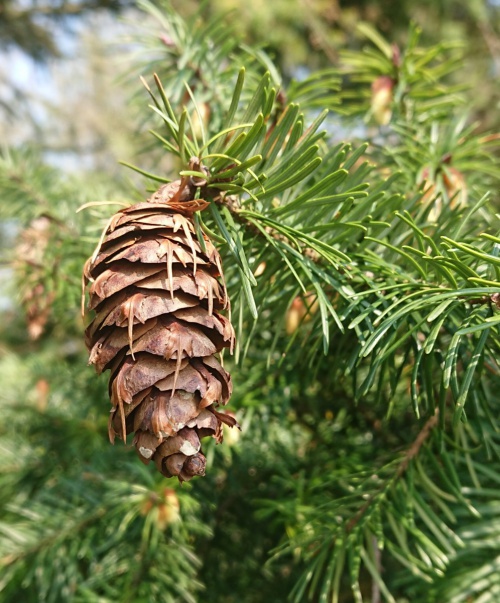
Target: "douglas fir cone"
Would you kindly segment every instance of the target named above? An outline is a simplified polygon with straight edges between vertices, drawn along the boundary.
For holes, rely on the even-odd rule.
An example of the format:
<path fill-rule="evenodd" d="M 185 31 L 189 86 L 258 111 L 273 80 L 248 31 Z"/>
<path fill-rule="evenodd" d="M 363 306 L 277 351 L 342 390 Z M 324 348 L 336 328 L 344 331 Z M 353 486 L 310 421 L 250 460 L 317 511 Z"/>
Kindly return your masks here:
<path fill-rule="evenodd" d="M 89 309 L 96 313 L 86 332 L 86 343 L 90 353 L 89 363 L 94 364 L 98 374 L 110 368 L 109 392 L 112 406 L 108 432 L 113 443 L 116 434 L 125 441 L 127 433 L 136 432 L 133 442 L 142 461 L 148 464 L 152 459 L 163 475 L 185 481 L 205 473 L 206 460 L 201 450 L 200 438 L 211 436 L 222 442 L 222 424 L 237 425 L 233 418 L 216 410 L 218 406 L 227 404 L 232 390 L 231 379 L 216 357 L 223 348 L 234 348 L 234 332 L 230 321 L 218 312 L 230 308 L 219 253 L 205 235 L 202 246 L 196 236 L 192 217 L 194 212 L 207 206 L 206 202 L 193 199 L 193 188 L 183 180 L 162 186 L 149 200 L 120 211 L 112 217 L 94 254 L 85 265 L 84 280 L 91 283 Z"/>

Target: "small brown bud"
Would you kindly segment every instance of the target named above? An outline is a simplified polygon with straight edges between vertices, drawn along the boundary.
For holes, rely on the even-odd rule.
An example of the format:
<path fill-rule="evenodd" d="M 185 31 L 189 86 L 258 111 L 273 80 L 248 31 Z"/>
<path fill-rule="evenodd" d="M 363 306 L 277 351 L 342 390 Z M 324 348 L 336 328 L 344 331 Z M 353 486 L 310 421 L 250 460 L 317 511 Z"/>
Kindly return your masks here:
<path fill-rule="evenodd" d="M 387 76 L 379 76 L 372 84 L 371 112 L 379 125 L 386 125 L 389 123 L 392 116 L 392 111 L 391 107 L 393 99 L 393 91 L 395 83 L 391 77 Z"/>
<path fill-rule="evenodd" d="M 291 336 L 303 322 L 305 323 L 310 321 L 319 307 L 317 297 L 314 293 L 308 292 L 303 296 L 297 296 L 293 301 L 286 314 L 286 333 Z"/>

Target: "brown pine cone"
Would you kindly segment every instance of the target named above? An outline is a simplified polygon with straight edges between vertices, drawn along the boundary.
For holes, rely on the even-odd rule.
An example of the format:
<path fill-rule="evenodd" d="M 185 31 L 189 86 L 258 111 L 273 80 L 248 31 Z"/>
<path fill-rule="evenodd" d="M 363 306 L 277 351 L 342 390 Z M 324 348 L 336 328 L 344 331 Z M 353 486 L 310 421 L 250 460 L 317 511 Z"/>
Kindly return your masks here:
<path fill-rule="evenodd" d="M 200 439 L 212 435 L 218 442 L 222 442 L 222 423 L 237 425 L 235 419 L 216 410 L 219 405 L 226 405 L 232 392 L 231 378 L 215 356 L 224 348 L 234 349 L 234 331 L 229 319 L 219 312 L 230 309 L 219 253 L 204 234 L 202 246 L 197 239 L 192 217 L 193 213 L 207 206 L 207 202 L 192 199 L 192 190 L 178 182 L 163 186 L 147 201 L 120 211 L 112 217 L 93 256 L 87 261 L 84 271 L 84 283 L 91 282 L 89 308 L 96 313 L 86 332 L 86 343 L 90 353 L 89 363 L 94 364 L 98 374 L 110 368 L 109 390 L 112 407 L 108 432 L 113 443 L 116 434 L 125 441 L 127 433 L 136 432 L 133 442 L 142 461 L 148 464 L 152 459 L 162 474 L 168 477 L 177 476 L 181 482 L 205 473 L 206 460 L 201 450 Z"/>

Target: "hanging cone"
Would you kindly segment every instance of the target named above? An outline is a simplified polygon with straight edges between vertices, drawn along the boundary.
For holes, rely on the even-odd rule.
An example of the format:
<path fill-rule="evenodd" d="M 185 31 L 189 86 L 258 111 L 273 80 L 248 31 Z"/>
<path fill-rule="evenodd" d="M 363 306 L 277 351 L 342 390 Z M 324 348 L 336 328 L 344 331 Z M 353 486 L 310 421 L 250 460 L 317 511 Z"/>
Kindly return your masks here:
<path fill-rule="evenodd" d="M 225 348 L 234 349 L 234 330 L 229 320 L 221 312 L 230 310 L 219 254 L 206 236 L 200 245 L 191 215 L 209 204 L 201 200 L 193 200 L 193 187 L 178 181 L 163 186 L 147 201 L 120 211 L 112 217 L 93 256 L 87 262 L 84 269 L 84 285 L 90 282 L 89 307 L 95 314 L 85 333 L 90 359 L 98 374 L 110 368 L 109 390 L 112 406 L 109 422 L 109 433 L 111 441 L 117 436 L 125 440 L 128 433 L 135 432 L 133 442 L 141 460 L 147 464 L 152 460 L 165 477 L 177 476 L 181 482 L 205 473 L 206 460 L 201 449 L 201 438 L 212 435 L 218 442 L 222 442 L 222 423 L 237 427 L 236 419 L 215 409 L 228 403 L 232 389 L 231 378 L 215 356 Z"/>
<path fill-rule="evenodd" d="M 47 215 L 41 215 L 33 220 L 20 234 L 18 243 L 16 247 L 14 266 L 18 288 L 21 295 L 21 300 L 26 316 L 28 334 L 31 340 L 37 340 L 44 332 L 49 319 L 55 295 L 48 288 L 47 267 L 44 262 L 44 257 L 50 242 L 53 229 L 56 225 L 54 219 Z"/>

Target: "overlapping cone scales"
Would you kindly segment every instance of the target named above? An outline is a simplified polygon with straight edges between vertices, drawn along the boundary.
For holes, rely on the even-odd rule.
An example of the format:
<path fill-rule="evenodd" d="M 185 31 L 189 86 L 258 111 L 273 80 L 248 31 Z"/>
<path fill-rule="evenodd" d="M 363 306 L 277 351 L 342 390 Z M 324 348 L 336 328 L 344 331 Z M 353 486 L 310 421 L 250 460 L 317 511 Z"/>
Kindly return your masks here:
<path fill-rule="evenodd" d="M 237 425 L 233 418 L 215 409 L 228 403 L 232 388 L 230 376 L 221 365 L 216 356 L 224 348 L 234 348 L 234 332 L 229 320 L 221 312 L 230 309 L 219 254 L 209 240 L 198 241 L 190 213 L 201 206 L 197 201 L 171 201 L 163 195 L 156 194 L 151 200 L 118 212 L 112 219 L 94 256 L 88 260 L 84 272 L 85 282 L 91 282 L 89 307 L 96 313 L 86 332 L 86 342 L 90 352 L 89 363 L 94 364 L 98 373 L 111 369 L 109 389 L 112 405 L 109 427 L 110 439 L 135 432 L 134 443 L 141 459 L 146 463 L 152 460 L 166 477 L 178 476 L 181 481 L 204 473 L 206 460 L 201 450 L 201 439 L 207 435 L 222 441 L 222 423 Z"/>

